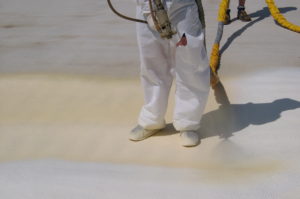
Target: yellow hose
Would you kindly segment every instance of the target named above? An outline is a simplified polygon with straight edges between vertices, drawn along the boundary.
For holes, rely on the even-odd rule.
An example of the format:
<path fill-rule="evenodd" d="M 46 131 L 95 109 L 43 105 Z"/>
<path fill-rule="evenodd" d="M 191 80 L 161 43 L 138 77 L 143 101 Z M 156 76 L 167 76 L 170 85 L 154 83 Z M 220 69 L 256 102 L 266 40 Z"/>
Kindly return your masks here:
<path fill-rule="evenodd" d="M 214 44 L 212 48 L 210 60 L 210 66 L 213 72 L 216 73 L 217 73 L 217 68 L 219 64 L 219 45 L 218 43 L 214 43 Z"/>
<path fill-rule="evenodd" d="M 219 78 L 217 74 L 217 69 L 219 65 L 220 57 L 219 49 L 219 45 L 221 37 L 218 40 L 217 38 L 215 42 L 213 45 L 210 58 L 211 77 L 211 81 L 210 82 L 212 87 L 214 88 L 217 84 L 219 82 Z M 230 0 L 222 0 L 219 6 L 218 19 L 218 21 L 222 23 L 222 28 L 217 30 L 221 32 L 216 33 L 218 34 L 222 34 L 222 31 L 226 16 L 226 10 L 228 9 Z"/>
<path fill-rule="evenodd" d="M 210 81 L 211 87 L 217 86 L 215 85 L 219 82 L 219 78 L 217 72 L 217 67 L 218 67 L 220 58 L 219 53 L 219 44 L 217 43 L 216 42 L 213 46 L 211 53 L 210 60 L 210 66 L 211 76 Z"/>
<path fill-rule="evenodd" d="M 275 20 L 282 26 L 290 30 L 300 33 L 300 26 L 296 25 L 293 24 L 286 20 L 284 16 L 281 14 L 279 10 L 275 4 L 273 0 L 265 0 L 265 1 L 268 6 L 270 12 L 274 19 Z"/>
<path fill-rule="evenodd" d="M 219 22 L 225 22 L 226 12 L 227 8 L 228 10 L 229 4 L 229 0 L 222 0 L 219 6 L 218 19 Z"/>

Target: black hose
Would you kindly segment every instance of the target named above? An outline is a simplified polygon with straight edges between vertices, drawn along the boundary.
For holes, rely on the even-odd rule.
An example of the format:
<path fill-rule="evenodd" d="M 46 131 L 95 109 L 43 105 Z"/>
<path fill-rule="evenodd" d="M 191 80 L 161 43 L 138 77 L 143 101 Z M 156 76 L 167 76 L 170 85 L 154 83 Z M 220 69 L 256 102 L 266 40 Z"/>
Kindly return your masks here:
<path fill-rule="evenodd" d="M 114 13 L 120 17 L 125 19 L 128 20 L 136 22 L 145 23 L 147 24 L 147 21 L 133 18 L 126 16 L 118 12 L 113 6 L 111 2 L 111 0 L 107 0 L 108 4 L 110 8 Z"/>

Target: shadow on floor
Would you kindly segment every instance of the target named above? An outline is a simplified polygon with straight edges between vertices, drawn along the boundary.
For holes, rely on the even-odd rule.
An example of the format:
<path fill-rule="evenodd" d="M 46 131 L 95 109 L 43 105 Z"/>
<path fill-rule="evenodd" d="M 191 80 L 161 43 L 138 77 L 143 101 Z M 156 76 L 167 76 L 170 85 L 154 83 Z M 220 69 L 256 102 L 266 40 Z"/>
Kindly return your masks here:
<path fill-rule="evenodd" d="M 234 133 L 238 132 L 243 129 L 244 129 L 250 125 L 261 125 L 276 121 L 281 117 L 281 113 L 285 111 L 300 108 L 300 102 L 289 98 L 278 99 L 268 103 L 257 103 L 235 104 L 231 104 L 229 100 L 225 90 L 221 82 L 215 87 L 214 92 L 216 100 L 220 105 L 218 109 L 207 113 L 203 115 L 201 122 L 201 127 L 198 131 L 201 139 L 214 136 L 219 136 L 225 138 L 231 137 Z M 166 128 L 162 131 L 155 135 L 158 136 L 164 136 L 173 134 L 178 133 L 174 128 L 172 124 L 168 124 Z"/>

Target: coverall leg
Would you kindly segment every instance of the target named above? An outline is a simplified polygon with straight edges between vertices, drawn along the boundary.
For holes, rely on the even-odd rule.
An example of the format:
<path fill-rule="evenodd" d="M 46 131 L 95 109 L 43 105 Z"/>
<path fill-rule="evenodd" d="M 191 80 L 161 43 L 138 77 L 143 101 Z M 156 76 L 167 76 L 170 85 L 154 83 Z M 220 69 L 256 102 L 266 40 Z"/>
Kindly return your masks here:
<path fill-rule="evenodd" d="M 180 131 L 197 130 L 200 126 L 200 122 L 206 103 L 209 90 L 209 66 L 204 41 L 204 30 L 201 25 L 198 15 L 198 9 L 195 0 L 178 0 L 168 1 L 167 7 L 171 23 L 176 29 L 177 33 L 172 39 L 168 40 L 160 38 L 159 33 L 150 29 L 148 25 L 139 23 L 137 25 L 137 35 L 140 54 L 141 68 L 141 80 L 144 91 L 144 98 L 145 102 L 140 113 L 138 124 L 147 129 L 159 129 L 165 127 L 165 115 L 167 108 L 169 92 L 174 78 L 176 82 L 175 102 L 174 119 L 173 123 L 176 130 Z M 176 47 L 176 43 L 180 40 L 184 33 L 187 39 L 187 45 Z M 137 5 L 137 18 L 143 18 L 143 6 Z"/>

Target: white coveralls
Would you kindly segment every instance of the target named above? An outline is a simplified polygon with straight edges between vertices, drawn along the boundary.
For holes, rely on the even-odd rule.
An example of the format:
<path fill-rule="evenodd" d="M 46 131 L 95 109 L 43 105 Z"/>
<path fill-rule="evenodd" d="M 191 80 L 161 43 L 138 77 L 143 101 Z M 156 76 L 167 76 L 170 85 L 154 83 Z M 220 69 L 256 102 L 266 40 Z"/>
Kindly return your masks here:
<path fill-rule="evenodd" d="M 165 4 L 165 9 L 167 6 L 169 18 L 173 27 L 178 32 L 169 40 L 165 39 L 161 39 L 159 33 L 151 29 L 147 24 L 137 23 L 137 36 L 140 54 L 141 68 L 141 79 L 144 92 L 144 98 L 145 102 L 140 113 L 138 124 L 146 129 L 160 129 L 165 127 L 165 115 L 167 108 L 169 93 L 174 76 L 176 82 L 175 103 L 175 107 L 173 119 L 173 124 L 176 130 L 181 131 L 196 131 L 200 126 L 200 122 L 206 103 L 209 91 L 209 84 L 210 72 L 205 45 L 205 32 L 199 19 L 198 8 L 195 0 L 162 0 Z M 144 13 L 149 11 L 148 0 L 137 0 L 137 18 L 145 18 Z M 184 33 L 187 39 L 187 45 L 176 47 L 176 43 L 180 40 Z"/>

